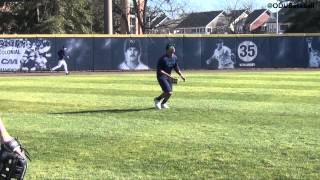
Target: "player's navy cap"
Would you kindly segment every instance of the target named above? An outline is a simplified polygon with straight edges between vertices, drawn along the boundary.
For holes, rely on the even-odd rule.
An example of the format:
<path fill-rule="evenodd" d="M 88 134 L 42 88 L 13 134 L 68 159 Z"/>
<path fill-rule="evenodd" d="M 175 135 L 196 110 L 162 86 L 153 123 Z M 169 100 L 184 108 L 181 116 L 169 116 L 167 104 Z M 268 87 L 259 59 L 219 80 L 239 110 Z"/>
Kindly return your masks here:
<path fill-rule="evenodd" d="M 133 39 L 127 39 L 125 42 L 124 46 L 124 50 L 125 52 L 128 48 L 133 47 L 137 48 L 139 51 L 140 53 L 141 51 L 141 44 L 139 40 Z"/>
<path fill-rule="evenodd" d="M 175 48 L 175 44 L 171 43 L 168 43 L 166 47 L 166 51 L 167 50 L 172 47 Z"/>

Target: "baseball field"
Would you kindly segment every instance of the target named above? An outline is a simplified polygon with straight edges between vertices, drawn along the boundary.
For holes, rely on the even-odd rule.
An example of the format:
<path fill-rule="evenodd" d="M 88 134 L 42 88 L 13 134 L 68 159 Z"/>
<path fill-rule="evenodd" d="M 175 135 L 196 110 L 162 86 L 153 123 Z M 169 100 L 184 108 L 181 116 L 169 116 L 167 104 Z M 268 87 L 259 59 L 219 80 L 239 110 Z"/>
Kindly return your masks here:
<path fill-rule="evenodd" d="M 320 179 L 320 71 L 291 70 L 277 71 L 186 71 L 187 82 L 174 86 L 174 93 L 169 103 L 171 109 L 161 110 L 154 109 L 153 98 L 161 93 L 154 72 L 126 73 L 74 73 L 69 76 L 44 74 L 28 75 L 0 74 L 0 113 L 10 134 L 19 138 L 29 151 L 32 159 L 25 179 L 232 179 Z"/>

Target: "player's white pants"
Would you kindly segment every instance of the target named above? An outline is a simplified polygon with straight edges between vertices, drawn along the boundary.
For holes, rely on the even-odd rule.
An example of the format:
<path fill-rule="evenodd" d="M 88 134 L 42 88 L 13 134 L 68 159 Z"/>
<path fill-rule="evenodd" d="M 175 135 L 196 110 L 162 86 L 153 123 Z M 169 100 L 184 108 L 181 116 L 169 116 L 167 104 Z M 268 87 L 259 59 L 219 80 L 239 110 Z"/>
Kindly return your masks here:
<path fill-rule="evenodd" d="M 52 71 L 54 71 L 62 66 L 64 67 L 65 74 L 66 73 L 68 73 L 68 70 L 66 61 L 63 59 L 61 60 L 59 60 L 58 65 L 52 68 Z"/>

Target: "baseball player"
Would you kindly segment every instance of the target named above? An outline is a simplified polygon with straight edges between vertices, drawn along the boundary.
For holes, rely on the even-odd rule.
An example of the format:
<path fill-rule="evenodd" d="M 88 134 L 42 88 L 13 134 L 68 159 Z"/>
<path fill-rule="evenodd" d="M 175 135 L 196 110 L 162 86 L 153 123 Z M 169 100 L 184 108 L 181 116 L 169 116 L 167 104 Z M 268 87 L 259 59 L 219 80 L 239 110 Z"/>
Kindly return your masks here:
<path fill-rule="evenodd" d="M 176 79 L 171 76 L 171 74 L 172 69 L 174 69 L 179 76 L 180 76 L 183 81 L 185 81 L 185 77 L 182 74 L 178 65 L 177 58 L 175 54 L 175 46 L 172 44 L 168 44 L 166 47 L 166 54 L 161 57 L 158 61 L 157 68 L 157 79 L 160 86 L 163 92 L 162 92 L 160 96 L 159 96 L 154 99 L 155 107 L 158 109 L 166 109 L 170 107 L 167 104 L 168 101 L 172 94 L 172 80 Z"/>
<path fill-rule="evenodd" d="M 64 45 L 62 48 L 62 50 L 61 48 L 58 52 L 58 65 L 52 68 L 51 71 L 51 72 L 54 71 L 62 66 L 64 67 L 65 74 L 68 75 L 69 75 L 69 73 L 67 65 L 65 58 L 69 58 L 69 56 L 66 56 L 66 53 L 67 49 Z"/>
<path fill-rule="evenodd" d="M 10 136 L 5 127 L 0 117 L 0 140 L 1 144 L 0 149 L 0 179 L 9 180 L 14 179 L 23 180 L 27 169 L 27 157 L 29 160 L 29 155 L 25 148 L 23 148 L 21 144 L 17 139 Z"/>
<path fill-rule="evenodd" d="M 218 62 L 218 69 L 233 69 L 234 67 L 234 61 L 232 61 L 232 59 L 233 53 L 232 53 L 230 48 L 226 46 L 224 46 L 223 42 L 220 38 L 217 43 L 217 47 L 214 51 L 213 55 L 206 61 L 207 65 L 209 65 L 213 60 L 217 60 Z"/>
<path fill-rule="evenodd" d="M 127 39 L 124 44 L 124 53 L 125 59 L 118 67 L 119 70 L 148 70 L 149 68 L 149 67 L 141 62 L 141 45 L 140 41 L 131 39 Z"/>
<path fill-rule="evenodd" d="M 307 41 L 308 45 L 309 59 L 309 67 L 317 68 L 320 67 L 320 51 L 313 48 L 312 45 L 312 38 L 308 38 Z"/>

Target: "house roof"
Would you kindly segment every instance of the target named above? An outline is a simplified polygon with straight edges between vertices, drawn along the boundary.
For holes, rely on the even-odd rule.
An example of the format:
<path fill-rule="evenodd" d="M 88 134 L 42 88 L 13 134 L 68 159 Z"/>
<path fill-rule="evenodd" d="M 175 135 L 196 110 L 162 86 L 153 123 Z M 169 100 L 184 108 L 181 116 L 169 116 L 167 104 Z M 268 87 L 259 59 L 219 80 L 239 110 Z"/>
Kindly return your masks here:
<path fill-rule="evenodd" d="M 247 24 L 251 24 L 252 23 L 263 13 L 267 11 L 267 9 L 257 9 L 250 13 L 246 19 L 245 23 Z"/>
<path fill-rule="evenodd" d="M 195 27 L 203 27 L 207 25 L 215 18 L 224 11 L 210 11 L 208 12 L 204 12 L 192 13 L 187 16 L 177 27 L 178 28 Z"/>
<path fill-rule="evenodd" d="M 228 17 L 229 16 L 237 18 L 242 14 L 247 11 L 245 10 L 232 10 L 228 13 Z"/>
<path fill-rule="evenodd" d="M 150 24 L 151 28 L 153 28 L 157 27 L 160 23 L 166 19 L 168 17 L 164 14 L 161 14 L 161 15 L 155 18 L 151 21 L 151 26 Z"/>
<path fill-rule="evenodd" d="M 165 27 L 172 28 L 176 28 L 184 19 L 185 18 L 181 18 L 179 19 L 168 19 L 166 20 L 161 24 Z"/>

